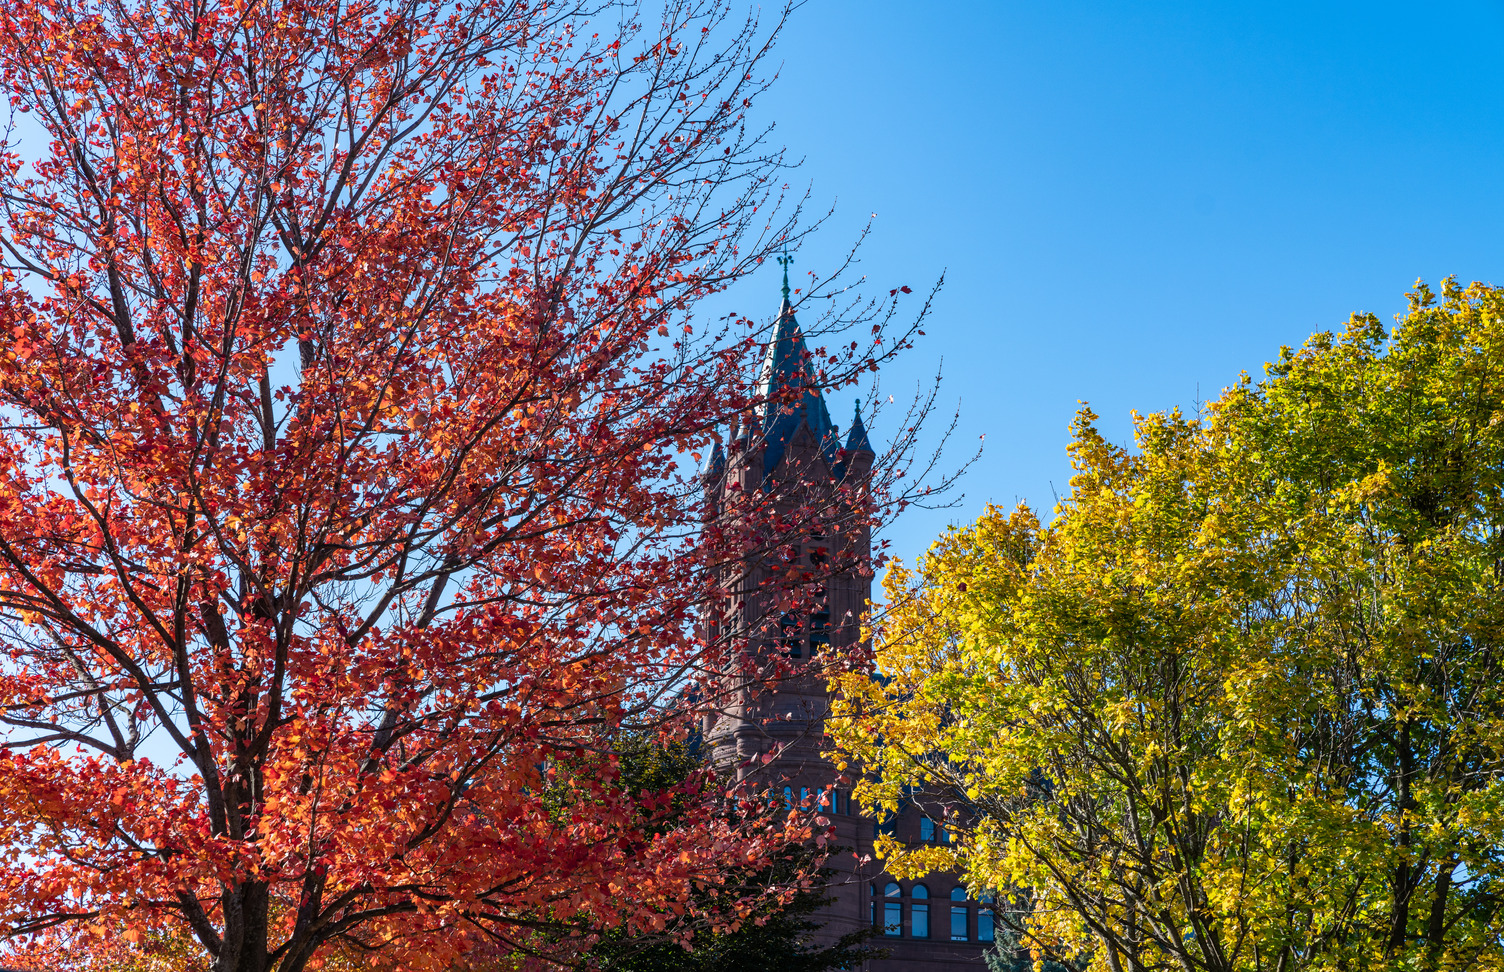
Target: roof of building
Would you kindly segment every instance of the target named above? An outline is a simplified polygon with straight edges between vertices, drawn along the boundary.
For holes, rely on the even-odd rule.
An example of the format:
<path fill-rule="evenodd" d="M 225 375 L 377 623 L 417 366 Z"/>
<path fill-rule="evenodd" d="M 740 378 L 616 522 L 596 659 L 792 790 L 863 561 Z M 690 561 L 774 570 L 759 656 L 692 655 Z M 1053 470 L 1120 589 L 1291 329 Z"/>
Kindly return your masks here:
<path fill-rule="evenodd" d="M 860 412 L 860 400 L 857 400 L 855 407 L 853 420 L 846 439 L 845 448 L 848 454 L 854 454 L 860 452 L 875 453 L 871 446 Z"/>
<path fill-rule="evenodd" d="M 802 422 L 806 422 L 833 469 L 839 459 L 838 429 L 831 420 L 821 391 L 815 380 L 812 360 L 789 299 L 785 295 L 773 338 L 768 344 L 757 390 L 766 400 L 759 407 L 760 431 L 766 444 L 764 459 L 765 474 L 775 469 Z M 803 389 L 797 396 L 782 396 L 778 401 L 771 400 L 779 391 Z"/>
<path fill-rule="evenodd" d="M 765 479 L 778 466 L 802 423 L 807 423 L 833 475 L 839 478 L 844 475 L 846 459 L 859 453 L 875 454 L 857 404 L 851 427 L 843 443 L 838 425 L 831 420 L 820 386 L 817 382 L 813 362 L 790 301 L 785 267 L 785 287 L 777 325 L 764 357 L 756 392 L 765 400 L 757 409 L 758 429 L 765 444 L 763 466 Z M 725 462 L 717 446 L 705 463 L 705 475 L 714 475 L 715 464 Z M 749 441 L 753 432 L 750 422 L 741 434 Z M 792 396 L 786 391 L 803 389 Z"/>
<path fill-rule="evenodd" d="M 702 466 L 700 473 L 702 478 L 706 480 L 716 480 L 724 470 L 726 463 L 726 454 L 720 441 L 716 439 Z"/>

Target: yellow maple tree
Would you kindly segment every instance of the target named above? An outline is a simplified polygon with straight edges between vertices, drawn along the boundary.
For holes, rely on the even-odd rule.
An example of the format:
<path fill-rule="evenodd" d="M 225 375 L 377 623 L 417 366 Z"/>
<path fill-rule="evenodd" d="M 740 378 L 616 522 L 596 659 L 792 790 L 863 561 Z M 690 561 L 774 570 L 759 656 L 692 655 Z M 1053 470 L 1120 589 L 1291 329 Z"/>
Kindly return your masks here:
<path fill-rule="evenodd" d="M 880 843 L 889 871 L 906 876 L 955 865 L 976 891 L 998 890 L 1001 910 L 1036 956 L 1094 970 L 1498 969 L 1504 966 L 1504 818 L 1500 782 L 1504 705 L 1504 290 L 1446 280 L 1439 295 L 1419 283 L 1393 332 L 1367 314 L 1280 355 L 1258 382 L 1245 377 L 1193 417 L 1175 411 L 1135 417 L 1135 448 L 1108 443 L 1085 408 L 1074 425 L 1072 487 L 1045 524 L 1030 510 L 989 508 L 975 524 L 946 533 L 914 567 L 890 569 L 885 586 L 890 609 L 873 623 L 874 665 L 841 674 L 831 732 L 845 760 L 868 775 L 856 794 L 868 808 L 894 808 L 914 788 L 949 795 L 957 842 L 937 848 Z"/>

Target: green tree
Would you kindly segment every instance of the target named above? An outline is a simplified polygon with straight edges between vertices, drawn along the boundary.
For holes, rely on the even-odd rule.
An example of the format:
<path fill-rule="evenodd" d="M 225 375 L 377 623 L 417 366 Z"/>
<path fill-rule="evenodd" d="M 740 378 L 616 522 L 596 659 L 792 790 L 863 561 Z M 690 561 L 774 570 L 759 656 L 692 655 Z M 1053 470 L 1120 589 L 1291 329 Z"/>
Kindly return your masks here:
<path fill-rule="evenodd" d="M 994 946 L 984 953 L 984 959 L 988 972 L 1076 972 L 1075 967 L 1035 954 L 1027 941 L 1020 915 L 1015 915 L 1005 912 L 998 914 L 997 938 Z"/>
<path fill-rule="evenodd" d="M 1193 418 L 1174 412 L 1136 416 L 1136 449 L 1110 445 L 1084 409 L 1074 427 L 1072 488 L 1045 525 L 1029 510 L 989 510 L 975 525 L 946 534 L 914 568 L 888 572 L 889 613 L 875 624 L 875 670 L 843 673 L 832 733 L 848 758 L 870 776 L 857 794 L 869 807 L 894 806 L 908 785 L 945 786 L 956 794 L 960 840 L 950 848 L 879 848 L 899 875 L 955 864 L 974 886 L 1006 888 L 1026 917 L 1023 942 L 1039 954 L 1097 970 L 1498 969 L 1504 966 L 1504 808 L 1500 783 L 1504 693 L 1504 290 L 1446 280 L 1439 298 L 1420 284 L 1392 335 L 1371 315 L 1354 316 L 1341 334 L 1318 333 L 1298 353 L 1285 348 L 1260 382 L 1245 377 Z"/>
<path fill-rule="evenodd" d="M 818 926 L 812 916 L 830 900 L 824 889 L 832 872 L 820 867 L 820 856 L 807 844 L 789 843 L 771 866 L 754 869 L 730 865 L 723 884 L 703 889 L 685 912 L 658 934 L 630 934 L 617 928 L 604 934 L 590 956 L 590 967 L 613 972 L 817 972 L 857 968 L 863 960 L 883 953 L 865 945 L 871 931 L 850 934 L 823 948 L 810 939 Z M 671 792 L 679 783 L 708 769 L 697 741 L 665 744 L 644 736 L 630 738 L 619 745 L 623 787 L 646 793 Z M 747 911 L 734 930 L 712 931 L 706 917 L 736 913 Z M 695 934 L 687 939 L 684 933 L 693 926 Z"/>
<path fill-rule="evenodd" d="M 819 927 L 811 916 L 829 900 L 821 888 L 798 891 L 786 904 L 767 904 L 748 917 L 735 931 L 702 933 L 685 945 L 668 935 L 630 936 L 615 931 L 604 938 L 593 954 L 598 968 L 612 972 L 820 972 L 858 968 L 864 959 L 882 954 L 882 950 L 866 946 L 870 931 L 854 932 L 823 948 L 811 941 L 811 934 Z M 757 895 L 764 883 L 784 876 L 765 871 L 748 875 L 739 888 L 744 894 Z M 809 851 L 793 846 L 782 868 L 795 869 L 807 866 Z M 718 889 L 717 897 L 728 898 L 728 889 Z"/>

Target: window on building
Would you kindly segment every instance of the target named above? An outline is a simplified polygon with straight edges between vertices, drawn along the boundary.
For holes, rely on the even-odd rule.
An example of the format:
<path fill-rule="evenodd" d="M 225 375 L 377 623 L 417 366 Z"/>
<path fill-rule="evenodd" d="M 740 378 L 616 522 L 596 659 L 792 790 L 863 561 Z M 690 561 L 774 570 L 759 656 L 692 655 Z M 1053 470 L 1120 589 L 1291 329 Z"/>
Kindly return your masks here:
<path fill-rule="evenodd" d="M 806 787 L 801 789 L 800 807 L 804 808 L 809 808 L 810 804 L 810 789 Z"/>
<path fill-rule="evenodd" d="M 911 891 L 911 937 L 924 939 L 930 937 L 928 897 L 929 893 L 927 887 L 922 884 L 916 884 Z"/>
<path fill-rule="evenodd" d="M 978 940 L 988 942 L 995 940 L 994 917 L 994 910 L 995 896 L 989 892 L 981 895 L 977 918 L 978 926 Z"/>
<path fill-rule="evenodd" d="M 870 907 L 871 911 L 870 920 L 870 924 L 877 925 L 877 910 L 879 894 L 879 889 L 877 885 L 873 884 L 870 889 Z"/>
<path fill-rule="evenodd" d="M 888 936 L 902 936 L 902 913 L 901 890 L 897 882 L 888 882 L 884 889 L 884 920 L 883 935 Z"/>
<path fill-rule="evenodd" d="M 922 817 L 920 823 L 920 840 L 927 842 L 932 842 L 935 838 L 935 825 L 934 821 L 927 817 Z"/>
<path fill-rule="evenodd" d="M 953 903 L 951 907 L 951 941 L 969 941 L 968 914 L 968 909 L 966 905 L 967 895 L 964 888 L 959 886 L 952 890 L 950 897 Z"/>
<path fill-rule="evenodd" d="M 802 642 L 799 619 L 793 613 L 784 613 L 779 621 L 780 635 L 780 645 L 782 650 L 789 658 L 802 658 Z"/>
<path fill-rule="evenodd" d="M 784 803 L 787 808 L 793 808 L 793 791 L 791 786 L 785 786 L 783 791 Z"/>
<path fill-rule="evenodd" d="M 826 597 L 826 592 L 823 588 L 816 591 L 817 606 L 810 619 L 810 633 L 809 642 L 811 658 L 815 657 L 821 649 L 829 646 L 830 628 L 830 614 L 829 603 Z"/>

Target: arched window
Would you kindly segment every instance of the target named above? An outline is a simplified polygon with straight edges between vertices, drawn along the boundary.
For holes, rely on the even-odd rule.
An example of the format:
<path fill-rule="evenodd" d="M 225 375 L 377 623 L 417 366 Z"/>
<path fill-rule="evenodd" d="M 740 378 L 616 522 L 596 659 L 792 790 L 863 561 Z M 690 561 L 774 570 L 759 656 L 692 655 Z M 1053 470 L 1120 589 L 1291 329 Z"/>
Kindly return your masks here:
<path fill-rule="evenodd" d="M 950 897 L 952 901 L 951 912 L 951 941 L 969 941 L 969 936 L 967 899 L 967 894 L 964 887 L 958 886 L 952 890 Z"/>
<path fill-rule="evenodd" d="M 785 806 L 789 808 L 793 808 L 793 790 L 791 786 L 785 786 L 783 792 Z"/>
<path fill-rule="evenodd" d="M 810 790 L 806 787 L 801 789 L 801 798 L 800 803 L 801 807 L 808 808 L 809 804 Z"/>
<path fill-rule="evenodd" d="M 991 895 L 984 895 L 983 904 L 979 906 L 977 918 L 978 930 L 978 940 L 984 942 L 995 941 L 994 918 L 993 908 L 991 902 Z"/>
<path fill-rule="evenodd" d="M 884 920 L 883 935 L 888 936 L 902 936 L 902 915 L 901 890 L 897 882 L 888 882 L 884 889 Z"/>
<path fill-rule="evenodd" d="M 911 934 L 912 938 L 926 939 L 930 937 L 929 913 L 928 900 L 929 894 L 927 887 L 922 884 L 915 884 L 911 891 Z"/>

